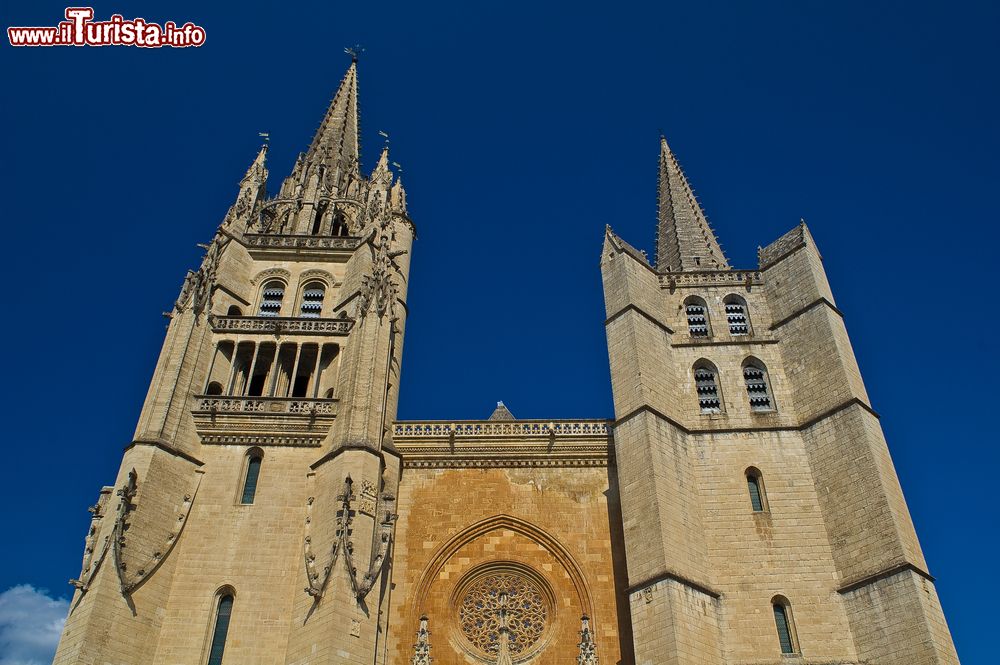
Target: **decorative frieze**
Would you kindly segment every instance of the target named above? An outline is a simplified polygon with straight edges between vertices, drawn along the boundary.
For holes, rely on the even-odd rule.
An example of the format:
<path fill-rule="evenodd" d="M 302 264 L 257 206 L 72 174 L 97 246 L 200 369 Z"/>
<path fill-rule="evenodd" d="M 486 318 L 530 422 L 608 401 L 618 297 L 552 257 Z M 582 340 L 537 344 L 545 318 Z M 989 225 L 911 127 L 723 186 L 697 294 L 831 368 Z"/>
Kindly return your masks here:
<path fill-rule="evenodd" d="M 394 424 L 392 443 L 402 456 L 405 468 L 509 468 L 532 467 L 607 467 L 611 453 L 611 434 L 608 420 L 582 420 L 577 421 L 485 421 L 443 422 L 400 422 Z"/>
<path fill-rule="evenodd" d="M 759 286 L 763 284 L 763 278 L 760 271 L 736 271 L 710 271 L 661 273 L 658 277 L 661 288 L 673 290 L 679 288 L 713 286 L 740 286 L 744 287 Z"/>
<path fill-rule="evenodd" d="M 400 437 L 498 437 L 601 436 L 605 437 L 609 434 L 608 421 L 598 420 L 555 421 L 479 421 L 449 422 L 439 421 L 417 422 L 402 422 L 394 424 L 394 441 L 398 443 Z"/>
<path fill-rule="evenodd" d="M 356 237 L 328 236 L 263 234 L 248 233 L 243 236 L 244 242 L 248 248 L 270 249 L 338 249 L 353 250 L 359 246 L 361 239 Z"/>
<path fill-rule="evenodd" d="M 348 335 L 355 324 L 351 319 L 277 317 L 227 316 L 213 316 L 210 321 L 215 332 L 263 333 L 278 334 L 311 334 L 334 335 Z"/>
<path fill-rule="evenodd" d="M 196 411 L 211 413 L 252 413 L 260 415 L 303 414 L 307 415 L 312 414 L 331 415 L 335 413 L 337 399 L 316 399 L 299 398 L 207 396 L 195 396 L 197 402 Z"/>

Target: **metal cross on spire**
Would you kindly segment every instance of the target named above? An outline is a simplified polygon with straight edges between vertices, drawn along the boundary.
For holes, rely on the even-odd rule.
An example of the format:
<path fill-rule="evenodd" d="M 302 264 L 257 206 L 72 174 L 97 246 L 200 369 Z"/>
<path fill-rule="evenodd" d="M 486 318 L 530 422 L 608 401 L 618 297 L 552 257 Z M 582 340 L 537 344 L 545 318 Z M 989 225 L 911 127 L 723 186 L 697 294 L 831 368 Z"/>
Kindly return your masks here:
<path fill-rule="evenodd" d="M 345 47 L 344 52 L 351 56 L 353 62 L 357 62 L 360 56 L 365 50 L 360 44 L 356 44 L 352 46 Z"/>

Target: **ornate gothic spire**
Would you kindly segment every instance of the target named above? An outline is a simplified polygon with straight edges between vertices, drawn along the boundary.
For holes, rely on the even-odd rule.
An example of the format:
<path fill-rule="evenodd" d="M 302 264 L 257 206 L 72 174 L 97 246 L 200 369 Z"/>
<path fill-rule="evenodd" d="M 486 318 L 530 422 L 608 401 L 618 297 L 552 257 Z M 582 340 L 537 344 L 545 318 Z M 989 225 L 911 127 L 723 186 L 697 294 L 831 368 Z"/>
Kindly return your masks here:
<path fill-rule="evenodd" d="M 656 248 L 656 269 L 661 272 L 668 271 L 728 270 L 730 266 L 676 158 L 667 143 L 665 137 L 661 136 L 659 170 L 659 203 Z"/>
<path fill-rule="evenodd" d="M 352 172 L 357 175 L 359 158 L 359 128 L 357 70 L 357 60 L 353 60 L 337 90 L 306 154 L 305 161 L 311 164 L 319 163 L 325 165 L 330 172 L 337 170 L 342 173 Z"/>

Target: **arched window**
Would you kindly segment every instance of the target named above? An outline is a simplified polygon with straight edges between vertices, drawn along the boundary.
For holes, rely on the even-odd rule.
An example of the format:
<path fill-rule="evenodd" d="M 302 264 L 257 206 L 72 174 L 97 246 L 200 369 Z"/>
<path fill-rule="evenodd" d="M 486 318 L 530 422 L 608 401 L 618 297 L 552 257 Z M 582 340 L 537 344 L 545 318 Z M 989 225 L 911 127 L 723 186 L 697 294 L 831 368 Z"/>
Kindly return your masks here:
<path fill-rule="evenodd" d="M 761 471 L 753 467 L 749 467 L 745 473 L 752 510 L 755 512 L 764 512 L 766 509 L 766 499 Z"/>
<path fill-rule="evenodd" d="M 790 605 L 787 599 L 782 596 L 776 596 L 772 601 L 773 613 L 781 651 L 782 654 L 791 654 L 798 653 L 798 648 L 791 613 Z"/>
<path fill-rule="evenodd" d="M 699 361 L 694 368 L 694 376 L 699 405 L 701 413 L 722 413 L 722 401 L 717 379 L 718 374 L 715 366 L 707 361 Z"/>
<path fill-rule="evenodd" d="M 241 498 L 241 504 L 253 504 L 255 498 L 262 460 L 263 456 L 263 452 L 258 448 L 253 448 L 247 454 L 247 459 L 246 470 Z"/>
<path fill-rule="evenodd" d="M 227 315 L 230 316 L 242 316 L 242 311 L 240 307 L 236 305 L 232 305 L 228 308 Z"/>
<path fill-rule="evenodd" d="M 349 231 L 346 218 L 342 210 L 336 209 L 334 213 L 331 228 L 331 236 L 349 236 Z"/>
<path fill-rule="evenodd" d="M 222 384 L 217 381 L 213 381 L 208 384 L 206 391 L 206 395 L 213 396 L 222 395 L 223 389 Z"/>
<path fill-rule="evenodd" d="M 754 358 L 750 358 L 743 362 L 743 373 L 751 409 L 760 412 L 771 411 L 775 408 L 769 384 L 766 368 L 760 361 Z"/>
<path fill-rule="evenodd" d="M 259 312 L 259 316 L 266 317 L 275 317 L 280 315 L 284 292 L 285 287 L 284 283 L 278 280 L 271 280 L 265 284 L 262 293 Z"/>
<path fill-rule="evenodd" d="M 311 282 L 304 287 L 300 309 L 300 317 L 307 318 L 320 318 L 322 307 L 325 294 L 325 285 L 321 282 Z"/>
<path fill-rule="evenodd" d="M 724 300 L 725 310 L 730 334 L 733 336 L 743 336 L 750 335 L 751 331 L 746 301 L 741 297 L 737 295 L 729 295 Z"/>
<path fill-rule="evenodd" d="M 685 299 L 685 310 L 687 318 L 689 333 L 692 337 L 706 337 L 710 336 L 710 330 L 707 306 L 703 299 L 695 296 Z"/>
<path fill-rule="evenodd" d="M 222 663 L 234 601 L 234 594 L 228 589 L 220 592 L 217 601 L 214 625 L 208 660 L 208 665 L 221 665 Z"/>

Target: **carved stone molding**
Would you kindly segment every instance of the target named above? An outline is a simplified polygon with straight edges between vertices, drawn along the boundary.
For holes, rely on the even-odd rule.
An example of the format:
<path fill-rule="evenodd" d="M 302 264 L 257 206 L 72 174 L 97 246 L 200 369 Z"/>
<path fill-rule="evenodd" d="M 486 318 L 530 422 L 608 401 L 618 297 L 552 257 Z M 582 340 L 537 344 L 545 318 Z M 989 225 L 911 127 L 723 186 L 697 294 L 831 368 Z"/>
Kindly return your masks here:
<path fill-rule="evenodd" d="M 362 239 L 354 237 L 297 235 L 245 234 L 243 238 L 245 244 L 248 248 L 265 250 L 270 249 L 314 249 L 323 250 L 334 249 L 351 250 L 356 249 L 360 244 Z"/>
<path fill-rule="evenodd" d="M 763 285 L 763 277 L 761 271 L 735 271 L 713 271 L 660 273 L 658 277 L 661 288 L 672 290 L 678 288 L 712 286 L 750 287 Z"/>
<path fill-rule="evenodd" d="M 334 414 L 338 400 L 330 398 L 296 398 L 256 397 L 244 396 L 240 397 L 196 395 L 196 411 L 208 413 L 253 413 L 259 415 L 308 414 L 327 415 Z"/>
<path fill-rule="evenodd" d="M 300 275 L 299 280 L 300 285 L 303 285 L 312 280 L 318 280 L 323 281 L 329 286 L 336 286 L 338 283 L 335 277 L 328 271 L 320 269 L 311 269 L 303 271 Z"/>
<path fill-rule="evenodd" d="M 282 279 L 287 282 L 291 279 L 291 274 L 288 270 L 281 268 L 270 268 L 260 272 L 252 278 L 251 285 L 255 286 L 268 280 L 274 278 Z"/>
<path fill-rule="evenodd" d="M 222 333 L 228 332 L 245 333 L 294 334 L 315 334 L 344 336 L 349 334 L 354 325 L 354 321 L 349 319 L 277 317 L 229 316 L 212 316 L 210 322 L 215 332 Z"/>
<path fill-rule="evenodd" d="M 341 553 L 349 580 L 356 600 L 363 601 L 379 578 L 387 563 L 394 525 L 397 515 L 393 510 L 395 499 L 393 495 L 385 493 L 377 500 L 384 513 L 384 518 L 376 527 L 378 544 L 367 570 L 360 580 L 357 576 L 357 568 L 353 559 L 354 544 L 351 538 L 352 528 L 357 513 L 365 512 L 359 507 L 355 512 L 354 502 L 358 497 L 354 494 L 353 481 L 348 474 L 341 492 L 337 497 L 340 507 L 336 514 L 336 534 L 329 557 L 329 562 L 322 567 L 322 571 L 317 569 L 317 556 L 312 547 L 311 527 L 313 520 L 314 497 L 308 498 L 303 554 L 308 586 L 303 590 L 318 602 L 324 594 L 332 572 Z M 362 501 L 367 495 L 372 500 L 371 517 L 375 519 L 375 484 L 367 480 L 362 480 Z"/>

